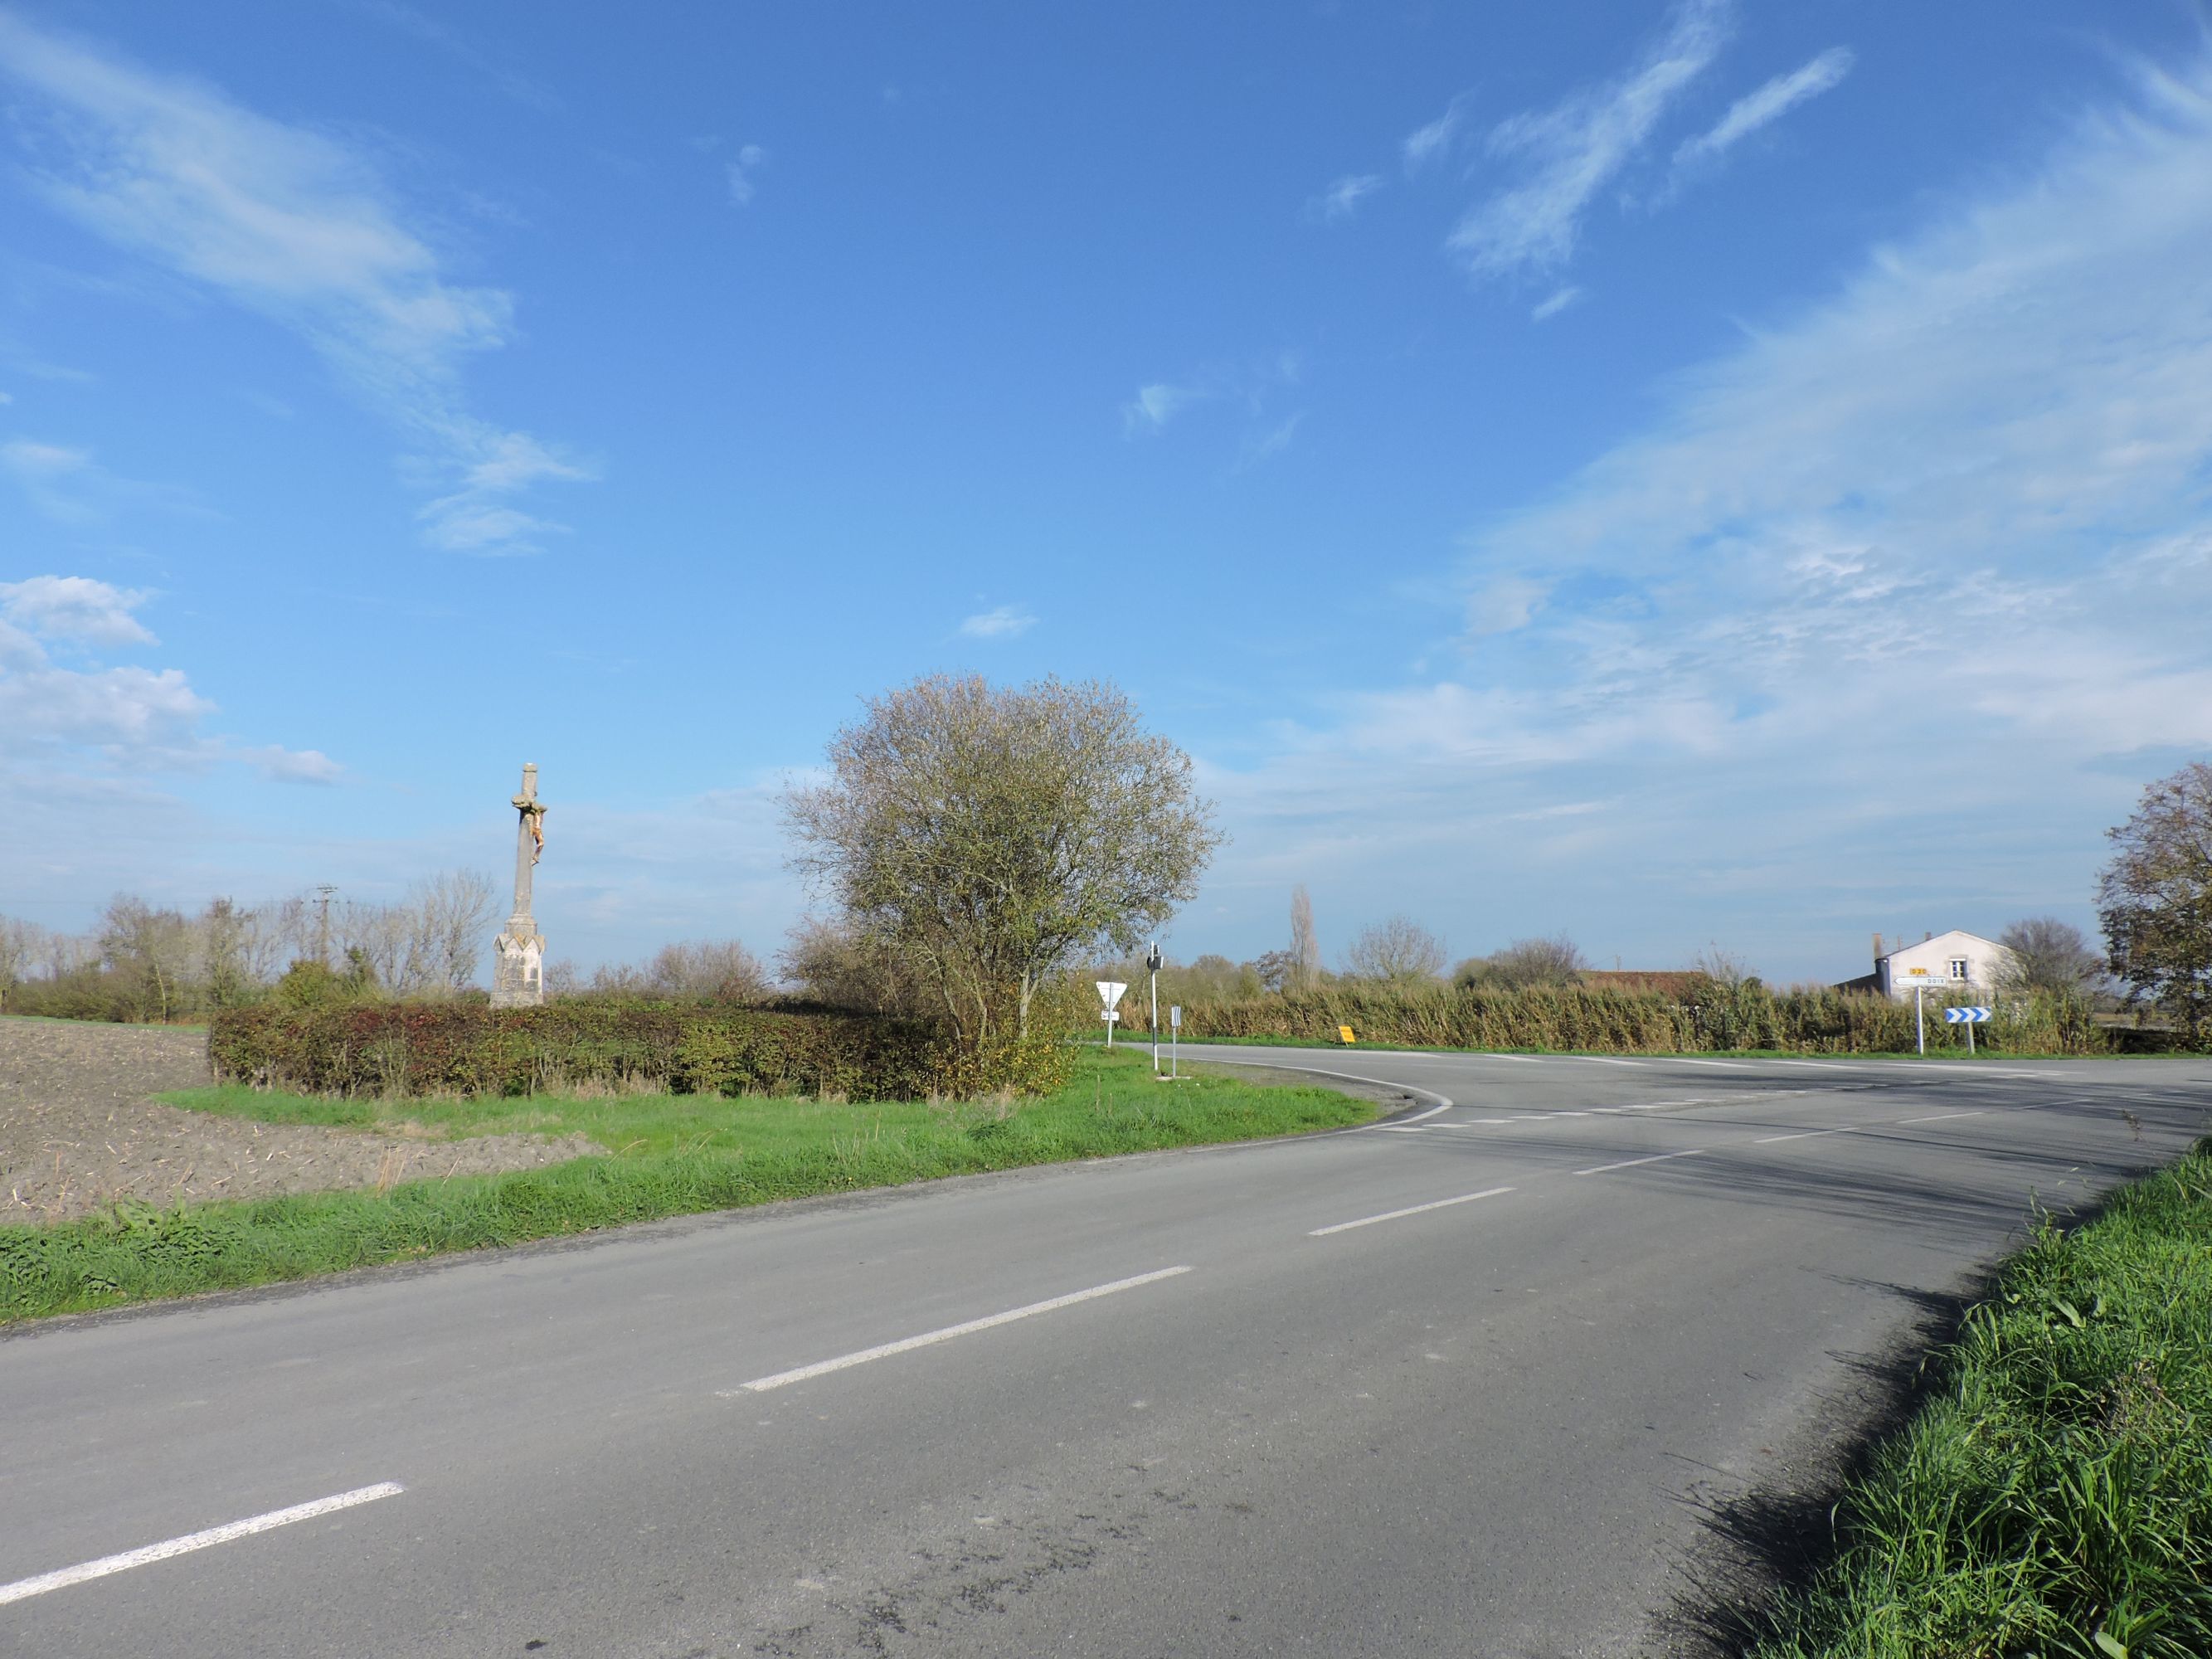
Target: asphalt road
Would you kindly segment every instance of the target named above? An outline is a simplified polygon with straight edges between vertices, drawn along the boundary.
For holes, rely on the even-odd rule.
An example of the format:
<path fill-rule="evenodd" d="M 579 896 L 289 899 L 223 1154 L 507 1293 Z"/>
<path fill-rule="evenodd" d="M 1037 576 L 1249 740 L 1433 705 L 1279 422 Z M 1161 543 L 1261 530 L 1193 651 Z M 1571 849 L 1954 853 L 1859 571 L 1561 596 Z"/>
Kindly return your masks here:
<path fill-rule="evenodd" d="M 2066 1205 L 2172 1155 L 2210 1126 L 2212 1065 L 2200 1061 L 1956 1063 L 1627 1060 L 1211 1050 L 1207 1059 L 1338 1068 L 1431 1092 L 1394 1125 L 1287 1143 L 1131 1158 L 761 1210 L 133 1315 L 56 1322 L 0 1338 L 0 1652 L 11 1656 L 605 1655 L 1534 1656 L 1667 1652 L 1672 1609 L 1712 1559 L 1711 1508 L 1803 1464 L 1850 1415 L 1867 1363 L 1911 1330 L 1919 1310 L 2019 1238 L 2030 1195 Z M 131 1566 L 113 1557 L 342 1496 L 349 1504 Z"/>

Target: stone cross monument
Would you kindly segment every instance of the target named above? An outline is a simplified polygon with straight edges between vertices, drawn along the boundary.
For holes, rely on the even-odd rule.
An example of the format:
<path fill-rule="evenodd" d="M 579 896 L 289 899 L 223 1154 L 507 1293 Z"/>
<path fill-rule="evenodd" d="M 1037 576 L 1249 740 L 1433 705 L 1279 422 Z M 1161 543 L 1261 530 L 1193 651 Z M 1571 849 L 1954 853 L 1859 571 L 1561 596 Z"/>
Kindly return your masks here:
<path fill-rule="evenodd" d="M 544 1002 L 544 941 L 532 915 L 533 871 L 544 847 L 543 818 L 547 807 L 537 799 L 537 769 L 534 763 L 524 764 L 520 792 L 510 800 L 520 814 L 515 873 L 514 908 L 505 929 L 495 940 L 494 981 L 490 1000 L 494 1007 L 535 1006 Z"/>

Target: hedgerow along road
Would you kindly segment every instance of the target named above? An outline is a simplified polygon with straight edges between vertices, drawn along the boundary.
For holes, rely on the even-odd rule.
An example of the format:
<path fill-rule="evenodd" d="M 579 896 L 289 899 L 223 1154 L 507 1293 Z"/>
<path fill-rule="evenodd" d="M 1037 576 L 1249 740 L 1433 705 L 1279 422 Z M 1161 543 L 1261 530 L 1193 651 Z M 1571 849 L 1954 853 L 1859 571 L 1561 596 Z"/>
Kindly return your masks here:
<path fill-rule="evenodd" d="M 1726 1556 L 1708 1521 L 1734 1498 L 1799 1479 L 1850 1422 L 1868 1361 L 1909 1339 L 1924 1308 L 2021 1238 L 2031 1200 L 2071 1205 L 2179 1152 L 2205 1129 L 2212 1070 L 2203 1060 L 1956 1062 L 1486 1056 L 1212 1049 L 1203 1060 L 1330 1067 L 1420 1092 L 1389 1123 L 1312 1139 L 1064 1166 L 769 1208 L 15 1331 L 0 1339 L 9 1500 L 0 1512 L 0 1650 L 36 1656 L 384 1654 L 1509 1655 L 1665 1652 Z"/>

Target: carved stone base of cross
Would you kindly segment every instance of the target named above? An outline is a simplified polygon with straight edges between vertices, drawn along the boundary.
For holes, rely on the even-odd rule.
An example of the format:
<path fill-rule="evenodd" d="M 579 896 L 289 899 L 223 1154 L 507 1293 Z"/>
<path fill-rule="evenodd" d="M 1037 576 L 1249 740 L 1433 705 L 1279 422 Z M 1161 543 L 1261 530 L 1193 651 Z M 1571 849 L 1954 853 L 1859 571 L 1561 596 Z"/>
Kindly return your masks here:
<path fill-rule="evenodd" d="M 491 1005 L 495 1007 L 535 1006 L 544 1002 L 544 957 L 545 942 L 527 917 L 511 918 L 507 930 L 495 938 Z"/>

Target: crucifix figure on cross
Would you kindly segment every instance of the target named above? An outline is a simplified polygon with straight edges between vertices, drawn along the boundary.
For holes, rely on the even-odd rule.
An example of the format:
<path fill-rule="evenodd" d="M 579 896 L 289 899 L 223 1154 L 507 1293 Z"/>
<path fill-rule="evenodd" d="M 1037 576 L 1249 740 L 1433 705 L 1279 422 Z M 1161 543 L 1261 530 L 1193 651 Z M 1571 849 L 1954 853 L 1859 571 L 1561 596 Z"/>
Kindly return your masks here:
<path fill-rule="evenodd" d="M 534 868 L 541 857 L 544 842 L 543 819 L 547 808 L 537 797 L 537 769 L 534 763 L 525 763 L 520 790 L 509 802 L 519 812 L 514 910 L 504 930 L 495 941 L 493 1006 L 534 1006 L 544 1001 L 544 938 L 538 931 L 532 912 Z"/>

